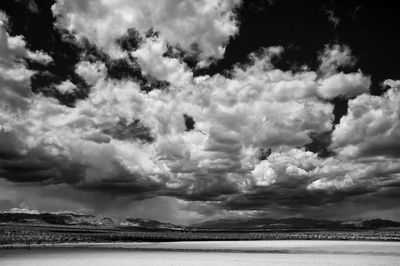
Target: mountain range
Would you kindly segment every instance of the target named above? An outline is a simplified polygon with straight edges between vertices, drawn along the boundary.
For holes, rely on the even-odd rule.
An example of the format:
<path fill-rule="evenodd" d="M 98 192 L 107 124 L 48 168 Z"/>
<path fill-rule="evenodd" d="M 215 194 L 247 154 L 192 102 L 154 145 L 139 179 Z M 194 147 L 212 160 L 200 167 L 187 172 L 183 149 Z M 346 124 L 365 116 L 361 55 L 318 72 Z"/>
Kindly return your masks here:
<path fill-rule="evenodd" d="M 147 219 L 126 217 L 106 217 L 68 212 L 50 213 L 0 212 L 0 224 L 19 224 L 49 226 L 86 226 L 104 228 L 114 228 L 132 230 L 183 230 L 187 231 L 191 230 L 196 231 L 212 230 L 219 231 L 252 231 L 275 230 L 338 230 L 367 229 L 400 228 L 400 222 L 380 219 L 342 221 L 320 220 L 304 218 L 287 218 L 283 219 L 261 218 L 247 218 L 225 219 L 212 220 L 201 223 L 191 225 L 186 227 Z"/>
<path fill-rule="evenodd" d="M 261 218 L 240 218 L 238 219 L 223 219 L 207 221 L 202 223 L 191 225 L 192 228 L 212 230 L 239 230 L 237 231 L 248 230 L 254 231 L 261 230 L 297 230 L 295 229 L 304 230 L 318 230 L 316 229 L 324 230 L 339 230 L 362 229 L 374 229 L 400 227 L 400 222 L 380 219 L 360 220 L 362 219 L 347 221 L 342 221 L 320 220 L 304 218 L 287 218 L 283 219 Z"/>
<path fill-rule="evenodd" d="M 0 215 L 0 224 L 21 224 L 46 226 L 84 226 L 108 228 L 134 229 L 141 230 L 185 230 L 185 227 L 167 223 L 146 219 L 126 217 L 104 217 L 86 214 L 82 214 L 69 212 L 55 213 L 28 213 L 2 212 Z"/>

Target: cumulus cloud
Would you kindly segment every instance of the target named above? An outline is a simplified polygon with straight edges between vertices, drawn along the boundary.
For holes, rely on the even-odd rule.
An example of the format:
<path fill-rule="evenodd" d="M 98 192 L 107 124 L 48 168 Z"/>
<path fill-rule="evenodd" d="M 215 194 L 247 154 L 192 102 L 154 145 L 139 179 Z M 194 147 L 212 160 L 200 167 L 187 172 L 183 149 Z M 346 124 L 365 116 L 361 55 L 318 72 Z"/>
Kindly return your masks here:
<path fill-rule="evenodd" d="M 159 38 L 148 38 L 141 48 L 131 54 L 136 57 L 141 68 L 144 73 L 152 76 L 160 80 L 166 80 L 172 84 L 179 85 L 184 85 L 191 82 L 193 74 L 186 69 L 185 65 L 181 63 L 178 59 L 165 57 L 163 55 L 167 50 L 167 46 L 165 41 L 163 41 Z"/>
<path fill-rule="evenodd" d="M 328 99 L 332 99 L 339 96 L 342 96 L 346 98 L 351 98 L 364 93 L 368 93 L 371 82 L 370 77 L 364 76 L 361 72 L 355 73 L 344 74 L 343 72 L 338 73 L 323 79 L 320 82 L 318 90 L 319 94 L 324 98 Z"/>
<path fill-rule="evenodd" d="M 391 88 L 399 88 L 400 86 L 400 80 L 396 80 L 389 79 L 385 80 L 382 84 L 383 86 L 387 86 Z"/>
<path fill-rule="evenodd" d="M 0 20 L 0 99 L 1 108 L 15 110 L 25 108 L 28 103 L 28 99 L 31 94 L 29 86 L 30 82 L 30 78 L 33 72 L 26 67 L 22 59 L 23 57 L 27 55 L 27 50 L 25 47 L 25 42 L 21 36 L 10 36 L 6 31 L 4 21 Z"/>
<path fill-rule="evenodd" d="M 51 57 L 47 54 L 42 51 L 30 52 L 32 51 L 27 51 L 27 58 L 45 65 L 50 63 L 53 61 L 52 57 Z"/>
<path fill-rule="evenodd" d="M 171 1 L 156 5 L 154 10 L 149 9 L 148 2 L 128 2 L 68 1 L 57 1 L 53 9 L 58 16 L 58 23 L 78 36 L 85 37 L 113 56 L 120 55 L 144 75 L 169 82 L 164 88 L 144 91 L 140 79 L 109 78 L 109 63 L 85 55 L 72 69 L 91 87 L 87 96 L 79 99 L 70 107 L 62 105 L 55 99 L 31 92 L 30 79 L 33 73 L 25 64 L 25 58 L 49 64 L 52 60 L 44 54 L 27 50 L 22 36 L 9 36 L 4 27 L 0 27 L 0 175 L 9 188 L 18 183 L 14 189 L 20 191 L 35 186 L 40 193 L 59 200 L 58 204 L 76 208 L 80 200 L 93 208 L 108 211 L 115 206 L 129 205 L 131 211 L 142 213 L 150 205 L 157 205 L 157 213 L 164 205 L 179 215 L 191 215 L 195 220 L 204 217 L 198 213 L 222 209 L 238 211 L 258 211 L 271 207 L 286 209 L 313 207 L 321 208 L 325 204 L 337 204 L 349 197 L 361 197 L 371 193 L 377 197 L 392 195 L 400 170 L 397 166 L 398 152 L 398 81 L 386 80 L 383 85 L 392 87 L 381 97 L 369 95 L 370 79 L 361 72 L 343 73 L 339 69 L 354 62 L 347 47 L 329 46 L 320 56 L 321 66 L 315 71 L 305 68 L 295 71 L 278 70 L 272 62 L 284 52 L 283 47 L 268 47 L 249 55 L 249 63 L 233 66 L 229 75 L 195 76 L 185 63 L 178 59 L 165 56 L 170 42 L 189 51 L 192 43 L 197 43 L 203 60 L 222 57 L 224 44 L 238 30 L 232 11 L 238 2 L 191 2 Z M 324 158 L 306 149 L 317 137 L 333 130 L 333 104 L 328 101 L 337 97 L 351 98 L 348 113 L 334 129 L 330 149 L 337 153 Z M 116 40 L 133 26 L 139 30 L 142 42 L 128 45 L 133 51 L 118 49 Z M 64 97 L 79 90 L 75 79 L 61 79 L 55 89 Z M 47 205 L 39 196 L 27 193 L 34 207 Z M 173 34 L 169 30 L 176 30 L 178 17 L 182 17 L 188 28 Z M 160 34 L 143 34 L 151 26 Z M 12 195 L 15 203 L 24 201 Z M 205 206 L 197 206 L 195 202 L 204 202 Z M 72 194 L 77 201 L 68 200 Z M 121 27 L 112 29 L 112 23 Z M 380 156 L 391 158 L 381 161 Z"/>
<path fill-rule="evenodd" d="M 334 73 L 341 67 L 352 66 L 356 63 L 356 59 L 352 56 L 350 48 L 348 46 L 335 44 L 336 45 L 325 45 L 324 50 L 320 54 L 318 58 L 320 62 L 319 71 L 324 75 L 330 75 Z"/>
<path fill-rule="evenodd" d="M 41 51 L 37 51 L 33 52 L 27 49 L 23 36 L 10 36 L 6 30 L 7 19 L 3 14 L 3 17 L 0 16 L 0 104 L 1 108 L 14 111 L 23 109 L 27 107 L 29 103 L 29 99 L 32 95 L 30 88 L 30 78 L 35 72 L 27 68 L 25 59 L 29 59 L 40 63 L 47 64 L 51 62 L 52 58 Z"/>
<path fill-rule="evenodd" d="M 350 48 L 348 46 L 335 44 L 336 45 L 326 45 L 324 49 L 318 57 L 320 64 L 318 70 L 322 77 L 319 81 L 318 92 L 319 95 L 324 98 L 330 100 L 336 97 L 352 98 L 360 94 L 368 93 L 371 85 L 370 77 L 363 74 L 360 70 L 355 73 L 345 73 L 339 70 L 345 67 L 353 67 L 357 60 L 352 56 Z"/>
<path fill-rule="evenodd" d="M 348 114 L 342 118 L 333 132 L 332 139 L 332 147 L 344 155 L 351 157 L 368 156 L 379 156 L 398 157 L 399 139 L 399 91 L 396 87 L 389 89 L 383 96 L 361 95 L 349 102 Z M 390 81 L 385 84 L 396 84 Z"/>
<path fill-rule="evenodd" d="M 77 89 L 76 85 L 71 82 L 70 80 L 67 80 L 63 82 L 56 86 L 56 88 L 61 94 L 65 94 L 72 93 Z"/>
<path fill-rule="evenodd" d="M 276 184 L 292 182 L 298 180 L 307 181 L 315 168 L 321 164 L 322 160 L 314 153 L 305 151 L 301 149 L 291 149 L 273 153 L 265 160 L 260 161 L 254 168 L 255 169 L 251 172 L 254 184 L 257 186 L 267 186 L 276 183 Z"/>
<path fill-rule="evenodd" d="M 328 214 L 332 216 L 332 212 L 326 211 L 326 207 L 333 208 L 353 209 L 353 214 L 365 212 L 364 207 L 356 210 L 348 205 L 357 202 L 368 202 L 373 201 L 375 205 L 385 206 L 384 202 L 398 191 L 399 160 L 381 160 L 359 161 L 340 156 L 325 158 L 318 157 L 316 154 L 299 149 L 293 149 L 272 153 L 266 160 L 257 165 L 252 173 L 253 187 L 243 193 L 235 194 L 218 204 L 222 208 L 230 210 L 264 211 L 273 210 L 273 214 L 288 215 L 299 212 L 306 217 Z M 359 203 L 355 204 L 360 207 Z"/>
<path fill-rule="evenodd" d="M 268 161 L 263 161 L 254 167 L 254 168 L 251 172 L 252 176 L 254 179 L 256 185 L 259 186 L 267 186 L 275 182 L 276 177 L 277 179 L 277 174 L 271 166 L 270 162 Z"/>
<path fill-rule="evenodd" d="M 171 44 L 176 45 L 187 51 L 191 51 L 194 43 L 200 49 L 202 59 L 206 61 L 211 58 L 221 58 L 224 53 L 224 48 L 229 39 L 237 33 L 238 27 L 234 10 L 241 2 L 240 0 L 218 1 L 203 0 L 199 1 L 184 1 L 180 0 L 162 1 L 128 1 L 124 0 L 112 1 L 92 1 L 58 0 L 52 8 L 53 12 L 58 18 L 58 24 L 74 33 L 79 37 L 85 37 L 114 57 L 121 57 L 122 51 L 116 47 L 115 41 L 122 36 L 128 29 L 134 27 L 142 33 L 152 29 L 160 33 L 161 38 Z"/>
<path fill-rule="evenodd" d="M 91 63 L 87 61 L 81 61 L 76 67 L 75 72 L 76 70 L 76 73 L 83 77 L 88 84 L 93 85 L 100 79 L 105 76 L 106 72 L 106 68 L 104 64 L 104 63 L 99 62 Z"/>
<path fill-rule="evenodd" d="M 80 62 L 75 71 L 94 86 L 87 99 L 77 102 L 74 108 L 63 107 L 53 99 L 38 95 L 33 96 L 24 120 L 10 124 L 9 133 L 24 152 L 22 158 L 14 166 L 21 167 L 33 159 L 34 154 L 40 155 L 41 168 L 35 172 L 36 179 L 26 172 L 12 172 L 8 166 L 3 165 L 3 176 L 14 182 L 39 182 L 43 184 L 68 184 L 79 189 L 130 196 L 134 198 L 145 198 L 157 195 L 169 195 L 189 199 L 216 199 L 248 189 L 249 184 L 267 185 L 263 165 L 257 162 L 258 150 L 263 147 L 283 148 L 303 145 L 310 142 L 309 132 L 322 132 L 331 129 L 332 105 L 319 100 L 316 93 L 316 74 L 312 72 L 291 73 L 275 69 L 271 63 L 271 57 L 278 56 L 282 49 L 274 47 L 252 56 L 252 63 L 247 66 L 235 67 L 231 79 L 218 75 L 181 81 L 185 86 L 172 84 L 168 90 L 155 90 L 148 93 L 142 91 L 135 81 L 115 81 L 106 78 L 102 63 Z M 77 88 L 68 80 L 55 87 L 63 93 L 69 93 Z M 195 121 L 197 126 L 188 131 L 185 114 Z M 293 167 L 286 170 L 289 174 L 301 173 L 300 169 Z M 23 129 L 17 134 L 17 126 Z"/>

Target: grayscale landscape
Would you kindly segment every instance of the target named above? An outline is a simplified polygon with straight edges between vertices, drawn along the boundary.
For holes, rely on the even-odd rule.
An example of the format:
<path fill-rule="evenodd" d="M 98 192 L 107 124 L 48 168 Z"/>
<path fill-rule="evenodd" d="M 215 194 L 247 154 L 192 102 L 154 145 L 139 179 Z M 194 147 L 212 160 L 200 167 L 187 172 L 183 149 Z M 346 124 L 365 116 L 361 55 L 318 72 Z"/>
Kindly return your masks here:
<path fill-rule="evenodd" d="M 400 265 L 400 204 L 400 10 L 394 1 L 324 0 L 0 0 L 0 265 L 294 265 Z"/>
<path fill-rule="evenodd" d="M 28 213 L 2 212 L 0 216 L 0 244 L 12 247 L 15 244 L 27 245 L 38 244 L 67 243 L 77 243 L 84 242 L 88 243 L 153 241 L 160 242 L 178 241 L 241 240 L 361 240 L 384 241 L 400 241 L 400 223 L 388 220 L 375 219 L 371 220 L 341 221 L 319 220 L 300 218 L 274 219 L 267 218 L 249 219 L 226 219 L 216 220 L 185 226 L 138 218 L 104 217 L 71 213 L 44 213 L 36 214 Z"/>
<path fill-rule="evenodd" d="M 0 213 L 0 260 L 7 265 L 30 265 L 34 264 L 59 265 L 131 265 L 133 261 L 137 265 L 294 265 L 398 265 L 400 257 L 400 223 L 386 220 L 331 221 L 293 218 L 285 219 L 269 219 L 215 220 L 189 226 L 182 226 L 145 219 L 135 218 L 114 218 L 68 213 L 57 214 L 53 213 L 32 214 L 22 213 Z"/>

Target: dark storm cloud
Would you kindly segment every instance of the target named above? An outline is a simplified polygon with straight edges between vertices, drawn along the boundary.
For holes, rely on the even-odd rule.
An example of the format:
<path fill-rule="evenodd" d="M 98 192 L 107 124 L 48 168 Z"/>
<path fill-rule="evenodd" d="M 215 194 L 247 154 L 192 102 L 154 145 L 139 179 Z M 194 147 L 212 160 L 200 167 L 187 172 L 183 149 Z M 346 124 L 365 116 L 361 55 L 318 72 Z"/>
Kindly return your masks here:
<path fill-rule="evenodd" d="M 20 157 L 7 160 L 0 160 L 0 175 L 7 180 L 16 183 L 29 183 L 39 185 L 45 185 L 62 183 L 73 184 L 80 181 L 82 179 L 84 171 L 84 167 L 81 165 L 73 163 L 65 163 L 66 158 L 51 157 L 38 150 L 34 150 Z"/>
<path fill-rule="evenodd" d="M 14 202 L 13 202 L 9 200 L 1 200 L 0 198 L 0 210 L 9 210 L 15 206 Z"/>
<path fill-rule="evenodd" d="M 89 166 L 73 162 L 69 162 L 67 158 L 60 156 L 49 156 L 45 154 L 39 148 L 23 156 L 6 160 L 0 160 L 0 176 L 5 179 L 11 182 L 33 186 L 47 186 L 61 184 L 67 184 L 79 190 L 97 192 L 119 196 L 128 195 L 134 199 L 141 199 L 153 197 L 162 194 L 168 177 L 159 177 L 159 181 L 155 181 L 138 173 L 129 172 L 120 162 L 116 161 L 111 162 L 110 167 L 111 172 L 107 176 L 101 177 L 90 176 L 90 172 L 93 171 Z"/>
<path fill-rule="evenodd" d="M 10 151 L 1 150 L 0 153 L 0 159 L 3 160 L 12 160 L 21 158 L 22 155 L 19 154 L 15 151 L 14 150 Z"/>
<path fill-rule="evenodd" d="M 239 193 L 237 185 L 231 180 L 227 178 L 226 174 L 218 173 L 210 173 L 206 175 L 196 175 L 192 181 L 187 182 L 184 186 L 177 190 L 172 189 L 164 191 L 166 196 L 173 196 L 182 199 L 190 201 L 222 201 L 228 198 L 229 195 L 233 195 Z"/>
<path fill-rule="evenodd" d="M 4 178 L 14 182 L 35 182 L 49 180 L 52 176 L 51 169 L 53 169 L 49 165 L 42 161 L 31 161 L 22 160 L 18 161 L 9 162 L 11 161 L 1 163 L 1 174 Z"/>
<path fill-rule="evenodd" d="M 360 150 L 360 154 L 363 156 L 385 156 L 395 158 L 400 158 L 400 144 L 398 140 L 399 139 L 378 139 L 373 141 L 372 141 L 366 145 L 362 146 Z"/>
<path fill-rule="evenodd" d="M 159 196 L 162 192 L 163 185 L 159 183 L 153 183 L 148 181 L 142 182 L 127 179 L 126 177 L 132 177 L 131 173 L 119 178 L 114 176 L 112 178 L 103 180 L 97 182 L 77 184 L 76 187 L 77 188 L 84 191 L 89 191 L 98 192 L 109 195 L 122 196 L 128 196 L 132 200 L 137 200 L 149 198 Z"/>
<path fill-rule="evenodd" d="M 223 202 L 221 207 L 236 210 L 267 210 L 277 208 L 284 208 L 292 215 L 296 214 L 296 210 L 316 207 L 320 208 L 335 203 L 345 201 L 352 201 L 352 197 L 366 195 L 373 192 L 376 192 L 379 188 L 362 186 L 356 187 L 341 191 L 311 190 L 306 189 L 305 184 L 296 184 L 296 186 L 284 184 L 274 184 L 266 188 L 261 188 L 248 193 L 235 195 Z"/>
<path fill-rule="evenodd" d="M 18 159 L 24 157 L 24 153 L 20 151 L 21 143 L 12 133 L 1 130 L 0 131 L 0 160 L 13 160 Z"/>
<path fill-rule="evenodd" d="M 369 146 L 365 146 L 361 148 L 360 153 L 364 155 L 365 156 L 386 156 L 390 157 L 399 158 L 400 156 L 400 143 L 396 140 L 377 140 L 377 143 L 372 142 Z"/>

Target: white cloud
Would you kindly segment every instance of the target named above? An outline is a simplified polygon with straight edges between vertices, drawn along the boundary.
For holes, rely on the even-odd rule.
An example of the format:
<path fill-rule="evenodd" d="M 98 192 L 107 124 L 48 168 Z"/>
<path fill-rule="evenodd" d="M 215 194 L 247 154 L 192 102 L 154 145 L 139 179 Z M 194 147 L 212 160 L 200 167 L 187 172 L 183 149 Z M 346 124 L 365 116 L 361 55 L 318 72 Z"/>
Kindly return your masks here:
<path fill-rule="evenodd" d="M 318 58 L 320 62 L 319 71 L 324 75 L 331 75 L 335 73 L 339 67 L 348 66 L 353 66 L 357 60 L 352 56 L 349 46 L 334 44 L 336 45 L 326 45 L 324 49 L 321 53 Z"/>
<path fill-rule="evenodd" d="M 400 146 L 399 137 L 400 128 L 399 117 L 399 106 L 400 94 L 398 88 L 393 88 L 388 90 L 385 94 L 379 97 L 370 95 L 361 95 L 354 99 L 349 101 L 348 114 L 341 118 L 340 122 L 333 131 L 332 140 L 332 147 L 343 154 L 349 156 L 394 156 L 396 157 L 400 155 L 397 151 Z"/>
<path fill-rule="evenodd" d="M 318 70 L 322 76 L 318 82 L 317 92 L 322 97 L 329 100 L 340 96 L 346 98 L 352 98 L 360 94 L 368 93 L 371 82 L 370 77 L 366 76 L 360 71 L 346 74 L 337 70 L 341 67 L 352 66 L 355 64 L 356 60 L 352 55 L 349 46 L 334 44 L 336 45 L 326 45 L 324 49 L 319 56 L 320 65 Z"/>
<path fill-rule="evenodd" d="M 260 186 L 267 186 L 274 183 L 276 181 L 277 175 L 273 168 L 272 168 L 270 163 L 267 161 L 263 161 L 258 164 L 255 167 L 251 172 L 254 182 L 255 180 L 255 185 Z"/>
<path fill-rule="evenodd" d="M 87 99 L 78 100 L 73 108 L 62 106 L 54 99 L 30 93 L 29 79 L 32 74 L 20 60 L 28 55 L 22 36 L 10 37 L 1 27 L 0 50 L 0 81 L 7 85 L 0 87 L 0 148 L 3 153 L 32 161 L 38 160 L 50 169 L 51 176 L 44 176 L 40 183 L 65 189 L 72 187 L 97 192 L 115 193 L 115 197 L 141 199 L 170 195 L 193 200 L 223 200 L 226 195 L 288 184 L 298 184 L 310 190 L 345 190 L 367 182 L 368 178 L 387 175 L 386 169 L 396 172 L 396 159 L 385 164 L 375 161 L 371 165 L 348 158 L 364 154 L 382 155 L 395 157 L 398 146 L 398 90 L 393 88 L 381 97 L 367 95 L 371 80 L 360 72 L 346 74 L 335 72 L 338 66 L 349 64 L 349 51 L 336 48 L 323 56 L 321 67 L 326 75 L 319 77 L 317 73 L 306 69 L 295 72 L 276 69 L 271 63 L 271 59 L 284 51 L 281 47 L 271 47 L 251 56 L 251 64 L 234 67 L 229 78 L 219 75 L 193 78 L 193 74 L 177 59 L 163 57 L 169 36 L 160 25 L 161 37 L 147 38 L 141 47 L 133 53 L 145 74 L 170 81 L 171 85 L 164 90 L 153 90 L 145 94 L 135 81 L 117 81 L 106 78 L 106 68 L 103 63 L 82 61 L 77 64 L 75 69 L 92 87 Z M 61 8 L 66 23 L 84 37 L 88 35 L 105 48 L 136 21 L 135 14 L 123 11 L 132 5 L 148 6 L 143 2 L 100 2 L 98 11 L 95 2 L 60 2 L 54 8 Z M 332 130 L 333 105 L 326 101 L 338 96 L 357 98 L 349 101 L 349 111 L 333 132 L 332 148 L 339 154 L 331 158 L 320 158 L 314 153 L 298 148 L 311 142 L 310 134 Z M 213 37 L 202 39 L 203 56 L 221 56 L 214 48 L 223 44 Z M 118 34 L 110 36 L 96 28 L 92 33 L 87 27 L 106 27 L 112 22 L 121 22 L 124 26 Z M 66 80 L 56 87 L 62 93 L 72 92 L 77 88 L 70 80 Z M 126 18 L 106 14 L 103 7 L 112 4 L 121 5 L 114 12 L 121 12 Z M 184 113 L 194 118 L 195 128 L 187 132 L 183 117 Z M 258 156 L 260 148 L 272 148 L 272 154 L 260 162 Z M 208 20 L 214 20 L 213 3 L 203 9 Z M 16 101 L 23 101 L 23 116 L 18 116 L 10 107 L 22 106 Z M 181 16 L 187 6 L 168 11 Z M 216 8 L 231 10 L 231 5 L 223 3 Z M 396 87 L 398 81 L 385 81 L 385 85 Z M 138 138 L 139 134 L 150 134 L 148 141 Z M 183 46 L 183 35 L 178 35 L 175 41 Z M 132 206 L 135 211 L 148 204 Z M 119 21 L 132 16 L 132 22 Z M 225 33 L 221 35 L 226 39 L 232 34 Z M 117 135 L 119 127 L 124 134 Z M 159 9 L 167 8 L 164 2 Z M 92 200 L 84 198 L 99 208 Z M 169 24 L 175 18 L 166 19 Z M 188 27 L 199 27 L 189 23 Z"/>
<path fill-rule="evenodd" d="M 75 91 L 77 88 L 75 84 L 74 84 L 69 80 L 65 80 L 67 81 L 64 81 L 58 85 L 57 84 L 56 88 L 60 93 L 65 94 L 71 93 Z"/>
<path fill-rule="evenodd" d="M 80 62 L 76 67 L 76 72 L 82 76 L 93 86 L 87 99 L 78 101 L 74 108 L 62 107 L 56 100 L 38 95 L 32 96 L 29 111 L 18 125 L 24 128 L 23 135 L 17 138 L 27 150 L 39 149 L 43 154 L 61 163 L 65 161 L 82 166 L 79 174 L 67 176 L 61 171 L 53 182 L 66 182 L 96 190 L 105 184 L 116 186 L 115 191 L 123 191 L 130 188 L 144 194 L 156 187 L 180 191 L 184 197 L 205 191 L 218 197 L 221 190 L 227 193 L 249 189 L 248 177 L 256 184 L 266 186 L 274 181 L 273 169 L 286 176 L 306 175 L 307 166 L 286 162 L 281 167 L 272 154 L 270 168 L 256 160 L 259 148 L 290 149 L 310 142 L 309 133 L 325 131 L 331 129 L 332 105 L 319 100 L 316 93 L 316 74 L 312 72 L 292 73 L 274 69 L 270 62 L 270 57 L 279 55 L 282 49 L 273 47 L 254 57 L 250 65 L 234 69 L 232 78 L 218 76 L 177 80 L 166 90 L 154 90 L 145 94 L 134 81 L 112 81 L 105 77 L 104 65 L 98 63 Z M 139 119 L 155 140 L 149 143 L 133 139 L 120 139 L 104 130 L 117 126 L 121 118 L 129 124 Z M 196 123 L 195 129 L 187 133 L 182 114 L 191 115 Z M 76 88 L 68 79 L 56 88 L 67 94 Z M 15 134 L 16 125 L 11 124 L 9 131 Z M 168 69 L 164 72 L 168 78 L 172 70 Z M 149 49 L 149 57 L 154 51 Z M 161 54 L 157 50 L 156 57 Z"/>
<path fill-rule="evenodd" d="M 132 53 L 137 59 L 140 66 L 144 74 L 148 74 L 160 80 L 165 80 L 175 85 L 185 85 L 191 82 L 193 75 L 191 72 L 185 69 L 185 65 L 181 63 L 178 59 L 174 58 L 163 57 L 162 55 L 166 52 L 167 48 L 165 42 L 158 38 L 148 38 L 141 48 L 136 51 Z"/>
<path fill-rule="evenodd" d="M 312 190 L 319 190 L 317 189 L 325 190 L 332 189 L 337 190 L 344 189 L 350 187 L 354 184 L 351 179 L 347 178 L 333 179 L 334 180 L 323 178 L 321 179 L 317 179 L 307 186 L 307 189 Z"/>
<path fill-rule="evenodd" d="M 217 1 L 211 0 L 192 1 L 174 0 L 165 1 L 145 0 L 135 1 L 123 0 L 107 1 L 101 0 L 95 1 L 59 0 L 52 8 L 54 14 L 59 16 L 58 20 L 59 24 L 79 36 L 85 37 L 114 57 L 122 56 L 122 51 L 116 48 L 115 40 L 122 36 L 129 28 L 135 28 L 143 33 L 152 28 L 160 33 L 161 38 L 174 45 L 178 45 L 186 51 L 191 51 L 191 45 L 196 42 L 201 52 L 201 58 L 205 60 L 212 57 L 221 58 L 224 53 L 224 48 L 230 37 L 236 34 L 238 30 L 236 19 L 233 10 L 240 4 L 240 0 Z"/>
<path fill-rule="evenodd" d="M 28 98 L 32 95 L 29 86 L 30 82 L 30 78 L 34 71 L 27 69 L 21 60 L 22 57 L 26 56 L 27 52 L 23 38 L 20 36 L 11 37 L 6 31 L 4 22 L 0 19 L 0 95 L 0 108 L 7 109 L 15 111 L 26 107 L 29 101 Z"/>
<path fill-rule="evenodd" d="M 256 165 L 251 173 L 253 182 L 257 185 L 267 186 L 276 182 L 289 182 L 294 179 L 298 178 L 306 180 L 312 175 L 313 171 L 323 164 L 323 160 L 317 157 L 318 156 L 314 153 L 294 148 L 292 149 L 287 149 L 272 153 L 267 159 L 260 162 Z"/>
<path fill-rule="evenodd" d="M 45 65 L 51 63 L 53 61 L 52 57 L 51 57 L 47 54 L 42 51 L 30 52 L 29 50 L 27 53 L 27 57 L 30 59 Z"/>
<path fill-rule="evenodd" d="M 0 20 L 2 24 L 3 25 L 8 23 L 8 16 L 2 11 L 0 11 Z"/>
<path fill-rule="evenodd" d="M 310 176 L 315 178 L 314 182 L 310 182 L 306 189 L 311 190 L 342 191 L 346 191 L 357 190 L 371 192 L 376 191 L 396 180 L 400 169 L 398 159 L 380 160 L 367 160 L 365 161 L 354 159 L 339 155 L 335 158 L 320 159 L 320 162 L 318 166 L 310 172 Z"/>
<path fill-rule="evenodd" d="M 36 210 L 33 210 L 25 208 L 13 208 L 11 209 L 10 210 L 6 212 L 9 213 L 17 213 L 34 214 L 40 214 L 40 212 Z"/>
<path fill-rule="evenodd" d="M 318 92 L 323 98 L 330 99 L 340 96 L 347 98 L 351 98 L 364 93 L 368 93 L 371 82 L 370 77 L 364 76 L 361 72 L 355 73 L 351 73 L 347 74 L 340 72 L 341 73 L 334 74 L 328 77 L 321 79 L 319 83 Z"/>
<path fill-rule="evenodd" d="M 389 79 L 385 80 L 383 83 L 382 82 L 383 86 L 388 86 L 392 88 L 399 88 L 400 86 L 400 80 L 396 80 Z"/>
<path fill-rule="evenodd" d="M 106 70 L 104 63 L 99 62 L 91 63 L 87 61 L 82 61 L 77 64 L 75 71 L 78 74 L 83 77 L 88 84 L 93 85 L 99 80 L 103 77 L 105 76 Z"/>
<path fill-rule="evenodd" d="M 54 100 L 40 96 L 36 96 L 27 116 L 23 146 L 32 149 L 40 148 L 44 153 L 56 158 L 68 158 L 69 162 L 84 165 L 83 179 L 78 183 L 94 188 L 106 182 L 110 185 L 113 180 L 133 186 L 151 185 L 182 190 L 182 194 L 195 193 L 203 189 L 219 191 L 224 186 L 246 191 L 246 176 L 251 173 L 255 184 L 266 186 L 273 183 L 276 177 L 273 173 L 277 171 L 285 176 L 307 175 L 308 167 L 305 163 L 288 163 L 287 157 L 271 154 L 269 166 L 267 162 L 257 163 L 257 148 L 270 147 L 283 150 L 310 143 L 309 132 L 322 132 L 331 129 L 332 105 L 320 101 L 316 95 L 316 75 L 312 72 L 291 73 L 274 69 L 270 62 L 270 57 L 280 53 L 281 49 L 271 48 L 253 59 L 253 63 L 243 68 L 235 68 L 232 79 L 225 78 L 219 75 L 198 79 L 192 82 L 180 81 L 187 86 L 173 85 L 167 90 L 143 93 L 137 83 L 125 81 L 118 82 L 106 80 L 102 65 L 83 62 L 77 65 L 76 71 L 94 85 L 87 100 L 77 101 L 75 109 L 61 106 Z M 129 123 L 139 118 L 156 140 L 152 143 L 141 143 L 133 140 L 120 140 L 109 134 L 107 142 L 92 141 L 94 135 L 101 137 L 105 128 L 114 127 L 122 117 Z M 183 113 L 193 116 L 196 126 L 195 131 L 185 132 Z M 67 92 L 76 87 L 66 80 L 58 89 Z"/>

